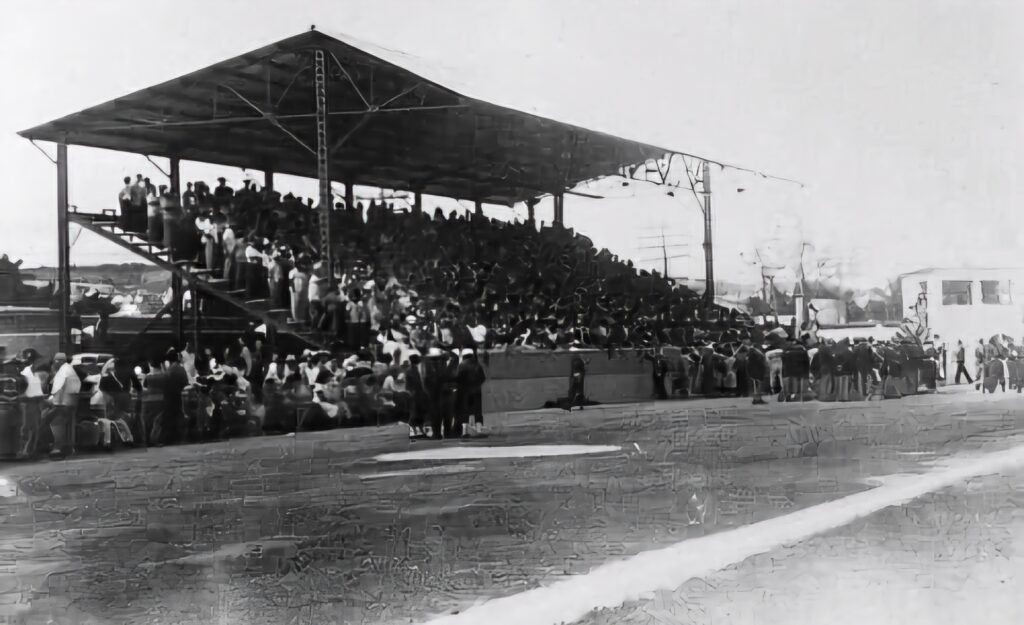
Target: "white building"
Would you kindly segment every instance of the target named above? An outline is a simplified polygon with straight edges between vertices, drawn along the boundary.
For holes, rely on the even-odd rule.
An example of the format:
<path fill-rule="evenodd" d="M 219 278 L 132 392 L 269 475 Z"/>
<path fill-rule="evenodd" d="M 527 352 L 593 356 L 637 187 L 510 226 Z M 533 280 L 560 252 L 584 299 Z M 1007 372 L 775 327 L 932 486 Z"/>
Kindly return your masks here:
<path fill-rule="evenodd" d="M 940 337 L 936 344 L 944 344 L 952 356 L 958 340 L 962 340 L 967 348 L 969 363 L 979 339 L 987 340 L 995 334 L 1005 334 L 1014 338 L 1015 342 L 1020 346 L 1024 332 L 1024 269 L 944 269 L 930 268 L 899 276 L 905 317 L 914 317 L 914 305 L 922 298 L 923 308 L 930 333 Z"/>

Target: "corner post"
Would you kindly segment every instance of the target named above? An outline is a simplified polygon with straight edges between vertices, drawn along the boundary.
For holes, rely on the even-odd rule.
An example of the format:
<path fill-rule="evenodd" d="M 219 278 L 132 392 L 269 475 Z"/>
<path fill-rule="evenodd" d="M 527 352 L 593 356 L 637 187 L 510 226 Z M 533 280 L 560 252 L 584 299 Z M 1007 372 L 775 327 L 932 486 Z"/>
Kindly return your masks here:
<path fill-rule="evenodd" d="M 412 208 L 412 212 L 417 215 L 422 213 L 422 194 L 419 192 L 414 192 L 414 200 Z"/>
<path fill-rule="evenodd" d="M 554 206 L 553 223 L 560 226 L 564 224 L 564 194 L 560 192 L 554 195 L 553 194 Z"/>
<path fill-rule="evenodd" d="M 70 356 L 72 345 L 70 322 L 70 282 L 70 258 L 68 200 L 68 155 L 66 143 L 57 143 L 57 196 L 58 228 L 58 280 L 60 321 L 59 322 L 59 349 Z"/>

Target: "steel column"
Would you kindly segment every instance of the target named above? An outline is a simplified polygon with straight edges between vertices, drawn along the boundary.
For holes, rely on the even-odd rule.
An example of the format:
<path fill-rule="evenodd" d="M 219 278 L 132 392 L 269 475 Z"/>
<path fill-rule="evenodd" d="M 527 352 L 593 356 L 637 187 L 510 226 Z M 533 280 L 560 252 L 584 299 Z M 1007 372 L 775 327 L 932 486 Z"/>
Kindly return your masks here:
<path fill-rule="evenodd" d="M 350 180 L 344 182 L 345 190 L 345 203 L 346 209 L 354 210 L 355 208 L 354 183 Z"/>
<path fill-rule="evenodd" d="M 475 210 L 474 212 L 476 217 L 482 217 L 483 215 L 483 210 L 482 206 L 483 206 L 481 201 L 477 200 L 475 203 Z"/>
<path fill-rule="evenodd" d="M 265 189 L 269 192 L 273 192 L 274 188 L 274 171 L 270 168 L 264 170 L 264 185 Z"/>
<path fill-rule="evenodd" d="M 180 203 L 182 190 L 180 180 L 180 159 L 176 157 L 170 157 L 170 170 L 169 174 L 171 191 Z"/>
<path fill-rule="evenodd" d="M 192 341 L 193 351 L 197 360 L 197 364 L 201 353 L 199 342 L 200 336 L 200 308 L 199 291 L 195 285 L 191 283 L 190 290 L 192 311 Z"/>
<path fill-rule="evenodd" d="M 328 167 L 329 151 L 327 140 L 327 120 L 326 69 L 325 54 L 322 49 L 316 49 L 315 54 L 316 129 L 317 139 L 316 149 L 320 207 L 320 235 L 321 257 L 328 270 L 328 288 L 335 286 L 335 271 L 333 259 L 333 242 L 330 223 L 332 199 Z"/>
<path fill-rule="evenodd" d="M 562 193 L 553 194 L 554 206 L 553 224 L 563 225 L 564 221 L 564 197 Z"/>
<path fill-rule="evenodd" d="M 705 256 L 705 305 L 709 309 L 715 304 L 715 288 L 713 264 L 712 225 L 711 180 L 711 170 L 709 162 L 703 161 L 702 192 L 704 196 L 704 241 L 703 245 Z"/>
<path fill-rule="evenodd" d="M 420 192 L 414 192 L 414 200 L 412 210 L 413 214 L 418 214 L 422 213 L 422 196 Z"/>
<path fill-rule="evenodd" d="M 182 280 L 180 275 L 172 272 L 171 277 L 172 303 L 172 313 L 175 336 L 175 348 L 181 350 L 184 346 L 184 329 L 183 308 L 182 304 L 183 297 Z"/>
<path fill-rule="evenodd" d="M 59 328 L 59 349 L 70 356 L 73 346 L 71 338 L 70 317 L 70 256 L 68 206 L 68 158 L 67 145 L 60 142 L 57 146 L 57 191 L 58 233 L 58 279 L 60 323 Z"/>

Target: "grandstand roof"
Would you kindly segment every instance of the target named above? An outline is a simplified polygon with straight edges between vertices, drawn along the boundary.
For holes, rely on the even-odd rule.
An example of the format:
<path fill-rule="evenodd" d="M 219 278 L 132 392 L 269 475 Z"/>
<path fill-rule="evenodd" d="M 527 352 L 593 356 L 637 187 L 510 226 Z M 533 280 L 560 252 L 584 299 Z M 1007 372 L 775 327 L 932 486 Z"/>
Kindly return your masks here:
<path fill-rule="evenodd" d="M 666 155 L 670 150 L 547 119 L 469 97 L 455 75 L 412 56 L 360 42 L 351 37 L 312 30 L 174 79 L 18 133 L 26 138 L 277 172 L 317 178 L 315 119 L 316 105 L 312 61 L 315 48 L 325 50 L 328 78 L 330 177 L 337 181 L 351 180 L 358 184 L 504 205 L 571 188 L 579 182 L 619 172 L 622 168 Z"/>

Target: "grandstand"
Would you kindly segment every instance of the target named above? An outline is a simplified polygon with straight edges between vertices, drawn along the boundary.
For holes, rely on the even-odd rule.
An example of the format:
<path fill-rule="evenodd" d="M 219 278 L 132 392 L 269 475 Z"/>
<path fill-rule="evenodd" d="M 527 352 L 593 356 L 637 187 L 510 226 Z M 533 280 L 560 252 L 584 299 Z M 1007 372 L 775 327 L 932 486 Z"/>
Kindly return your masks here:
<path fill-rule="evenodd" d="M 677 152 L 536 116 L 475 99 L 441 70 L 412 57 L 345 37 L 311 30 L 211 66 L 24 131 L 22 138 L 57 143 L 59 265 L 63 349 L 70 349 L 68 224 L 75 223 L 171 273 L 174 293 L 170 307 L 180 344 L 184 331 L 183 292 L 223 303 L 308 347 L 323 347 L 326 338 L 272 293 L 252 291 L 253 279 L 240 288 L 238 279 L 189 255 L 176 254 L 175 241 L 147 238 L 110 208 L 92 213 L 69 211 L 67 145 L 85 146 L 169 158 L 170 195 L 181 198 L 180 161 L 187 160 L 264 171 L 264 194 L 232 205 L 250 239 L 297 238 L 319 262 L 331 287 L 357 262 L 374 267 L 372 278 L 396 279 L 441 310 L 484 315 L 493 328 L 524 323 L 532 330 L 587 330 L 597 347 L 613 342 L 625 346 L 682 340 L 681 328 L 693 325 L 702 314 L 696 295 L 661 276 L 644 274 L 562 226 L 562 198 L 580 183 L 606 176 L 656 170 L 662 178 Z M 318 206 L 290 206 L 290 229 L 278 228 L 268 238 L 256 215 L 288 205 L 273 188 L 275 173 L 318 178 L 320 193 Z M 412 212 L 402 215 L 371 206 L 364 220 L 354 197 L 355 184 L 412 192 Z M 423 215 L 424 195 L 473 201 L 477 214 L 470 220 L 431 220 Z M 512 205 L 523 201 L 530 210 L 529 224 L 500 224 L 483 218 L 483 204 Z M 542 197 L 554 198 L 554 225 L 537 233 L 532 209 Z M 345 203 L 333 204 L 331 183 L 344 184 Z M 603 328 L 593 316 L 582 322 L 579 315 L 595 311 L 607 319 Z"/>

